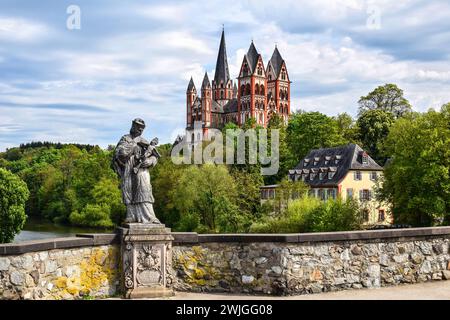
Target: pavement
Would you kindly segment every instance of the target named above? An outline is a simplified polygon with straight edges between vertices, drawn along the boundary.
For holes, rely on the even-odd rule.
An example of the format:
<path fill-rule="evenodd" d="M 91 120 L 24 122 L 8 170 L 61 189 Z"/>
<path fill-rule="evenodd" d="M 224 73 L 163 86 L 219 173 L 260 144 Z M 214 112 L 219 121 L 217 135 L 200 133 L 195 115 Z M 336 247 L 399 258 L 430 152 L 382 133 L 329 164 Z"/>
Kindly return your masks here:
<path fill-rule="evenodd" d="M 416 284 L 410 284 L 370 289 L 355 289 L 315 294 L 288 296 L 262 296 L 248 295 L 226 294 L 193 293 L 183 292 L 176 292 L 175 296 L 168 298 L 161 298 L 157 300 L 450 300 L 450 281 L 438 281 Z"/>

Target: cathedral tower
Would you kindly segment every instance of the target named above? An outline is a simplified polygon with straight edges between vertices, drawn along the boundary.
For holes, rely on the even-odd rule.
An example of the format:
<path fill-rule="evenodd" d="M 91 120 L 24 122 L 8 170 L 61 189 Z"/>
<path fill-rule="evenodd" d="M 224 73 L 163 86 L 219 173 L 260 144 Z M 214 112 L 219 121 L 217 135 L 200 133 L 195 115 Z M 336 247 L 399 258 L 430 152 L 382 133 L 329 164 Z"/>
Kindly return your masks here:
<path fill-rule="evenodd" d="M 212 84 L 213 96 L 214 101 L 231 100 L 233 96 L 233 82 L 230 77 L 229 73 L 229 69 L 227 59 L 224 29 L 222 33 L 216 65 L 214 79 Z"/>
<path fill-rule="evenodd" d="M 212 91 L 210 81 L 208 77 L 207 72 L 205 72 L 205 75 L 202 83 L 201 94 L 201 113 L 202 125 L 204 129 L 203 134 L 207 134 L 207 127 L 208 129 L 211 125 L 211 119 L 212 97 Z"/>
<path fill-rule="evenodd" d="M 285 61 L 282 57 L 277 47 L 276 46 L 267 67 L 267 81 L 268 85 L 267 90 L 268 91 L 267 98 L 267 109 L 269 119 L 272 114 L 277 113 L 281 116 L 285 123 L 287 123 L 290 112 L 290 82 Z"/>
<path fill-rule="evenodd" d="M 190 128 L 194 125 L 193 120 L 193 113 L 194 103 L 197 97 L 197 92 L 192 77 L 191 78 L 187 88 L 186 94 L 186 98 L 187 104 L 186 102 L 187 112 L 187 127 Z"/>
<path fill-rule="evenodd" d="M 262 57 L 257 51 L 252 40 L 252 42 L 249 49 L 243 60 L 238 79 L 238 112 L 239 116 L 238 121 L 238 125 L 243 125 L 247 119 L 252 118 L 256 119 L 256 123 L 265 127 L 267 123 L 266 104 L 266 93 L 267 83 L 265 70 Z"/>

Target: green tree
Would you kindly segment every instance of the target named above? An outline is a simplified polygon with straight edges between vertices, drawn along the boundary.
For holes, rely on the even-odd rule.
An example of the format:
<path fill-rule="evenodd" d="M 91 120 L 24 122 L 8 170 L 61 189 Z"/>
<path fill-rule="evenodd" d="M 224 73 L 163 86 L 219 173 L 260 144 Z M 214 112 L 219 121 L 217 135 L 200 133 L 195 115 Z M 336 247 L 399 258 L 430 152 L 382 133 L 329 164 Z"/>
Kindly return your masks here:
<path fill-rule="evenodd" d="M 335 117 L 333 117 L 337 124 L 339 132 L 340 132 L 343 138 L 346 142 L 355 143 L 359 143 L 358 136 L 358 128 L 354 120 L 349 114 L 344 112 L 339 114 Z"/>
<path fill-rule="evenodd" d="M 11 242 L 15 236 L 23 227 L 26 220 L 26 216 L 24 207 L 25 203 L 29 196 L 29 192 L 25 183 L 19 177 L 4 169 L 0 169 L 0 243 Z"/>
<path fill-rule="evenodd" d="M 359 139 L 362 143 L 363 148 L 369 153 L 371 157 L 381 165 L 384 165 L 387 158 L 386 154 L 383 154 L 380 148 L 383 141 L 387 136 L 391 127 L 395 120 L 392 114 L 388 112 L 378 109 L 373 110 L 368 110 L 361 114 L 357 121 L 358 133 Z"/>
<path fill-rule="evenodd" d="M 301 111 L 293 114 L 291 117 L 287 127 L 287 137 L 286 139 L 290 152 L 293 157 L 293 163 L 298 163 L 311 149 L 320 148 L 333 147 L 347 143 L 340 133 L 338 125 L 334 119 L 319 112 L 305 112 Z"/>
<path fill-rule="evenodd" d="M 366 96 L 362 96 L 358 102 L 359 104 L 359 114 L 369 110 L 374 110 L 376 109 L 391 113 L 396 118 L 403 116 L 407 113 L 411 112 L 411 106 L 409 102 L 403 95 L 403 90 L 394 84 L 386 84 L 376 88 Z"/>
<path fill-rule="evenodd" d="M 392 205 L 394 219 L 396 223 L 405 223 L 417 226 L 427 226 L 443 224 L 450 225 L 450 178 L 449 174 L 450 162 L 450 118 L 449 105 L 442 107 L 441 112 L 431 110 L 422 114 L 413 114 L 395 121 L 383 146 L 384 152 L 392 156 L 384 172 L 384 180 L 380 186 L 379 195 L 382 199 L 388 200 Z"/>
<path fill-rule="evenodd" d="M 173 194 L 173 200 L 175 208 L 180 212 L 180 227 L 185 225 L 185 219 L 188 219 L 191 226 L 193 221 L 198 221 L 199 223 L 194 230 L 181 230 L 185 231 L 214 232 L 223 232 L 238 231 L 242 222 L 246 218 L 239 214 L 236 204 L 236 187 L 232 178 L 225 166 L 219 165 L 206 164 L 199 166 L 190 166 L 184 169 L 176 189 Z"/>

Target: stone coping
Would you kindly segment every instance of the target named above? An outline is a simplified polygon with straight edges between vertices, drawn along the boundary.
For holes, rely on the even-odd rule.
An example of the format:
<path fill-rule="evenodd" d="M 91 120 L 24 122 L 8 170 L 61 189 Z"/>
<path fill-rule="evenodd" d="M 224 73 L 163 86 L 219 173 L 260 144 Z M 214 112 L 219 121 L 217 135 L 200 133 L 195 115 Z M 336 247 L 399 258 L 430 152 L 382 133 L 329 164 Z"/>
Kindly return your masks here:
<path fill-rule="evenodd" d="M 194 244 L 205 243 L 219 243 L 223 242 L 234 243 L 254 243 L 269 242 L 294 243 L 344 241 L 367 240 L 395 238 L 401 238 L 407 239 L 434 236 L 450 236 L 450 227 L 431 227 L 427 228 L 415 228 L 361 231 L 333 232 L 315 233 L 291 234 L 198 234 L 194 232 L 175 232 L 171 233 L 174 238 L 174 245 Z M 10 255 L 21 254 L 31 252 L 59 249 L 116 244 L 120 242 L 119 235 L 115 233 L 110 234 L 78 234 L 74 237 L 68 237 L 26 241 L 18 243 L 0 244 L 0 255 Z"/>
<path fill-rule="evenodd" d="M 0 244 L 0 255 L 13 255 L 39 251 L 43 251 L 55 249 L 63 249 L 80 247 L 93 246 L 107 245 L 115 243 L 119 243 L 119 238 L 117 234 L 78 234 L 74 237 L 68 237 L 44 239 L 27 241 L 16 243 Z"/>

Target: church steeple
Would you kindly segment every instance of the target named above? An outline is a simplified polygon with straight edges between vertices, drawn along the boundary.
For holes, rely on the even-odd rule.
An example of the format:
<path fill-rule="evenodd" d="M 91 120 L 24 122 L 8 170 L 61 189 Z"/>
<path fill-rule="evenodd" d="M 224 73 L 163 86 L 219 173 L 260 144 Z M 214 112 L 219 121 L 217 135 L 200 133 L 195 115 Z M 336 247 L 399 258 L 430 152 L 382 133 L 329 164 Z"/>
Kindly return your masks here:
<path fill-rule="evenodd" d="M 214 81 L 217 87 L 219 87 L 222 80 L 224 86 L 227 86 L 226 85 L 230 79 L 229 70 L 227 59 L 227 58 L 224 29 L 222 32 L 219 50 L 217 59 L 215 72 Z"/>

